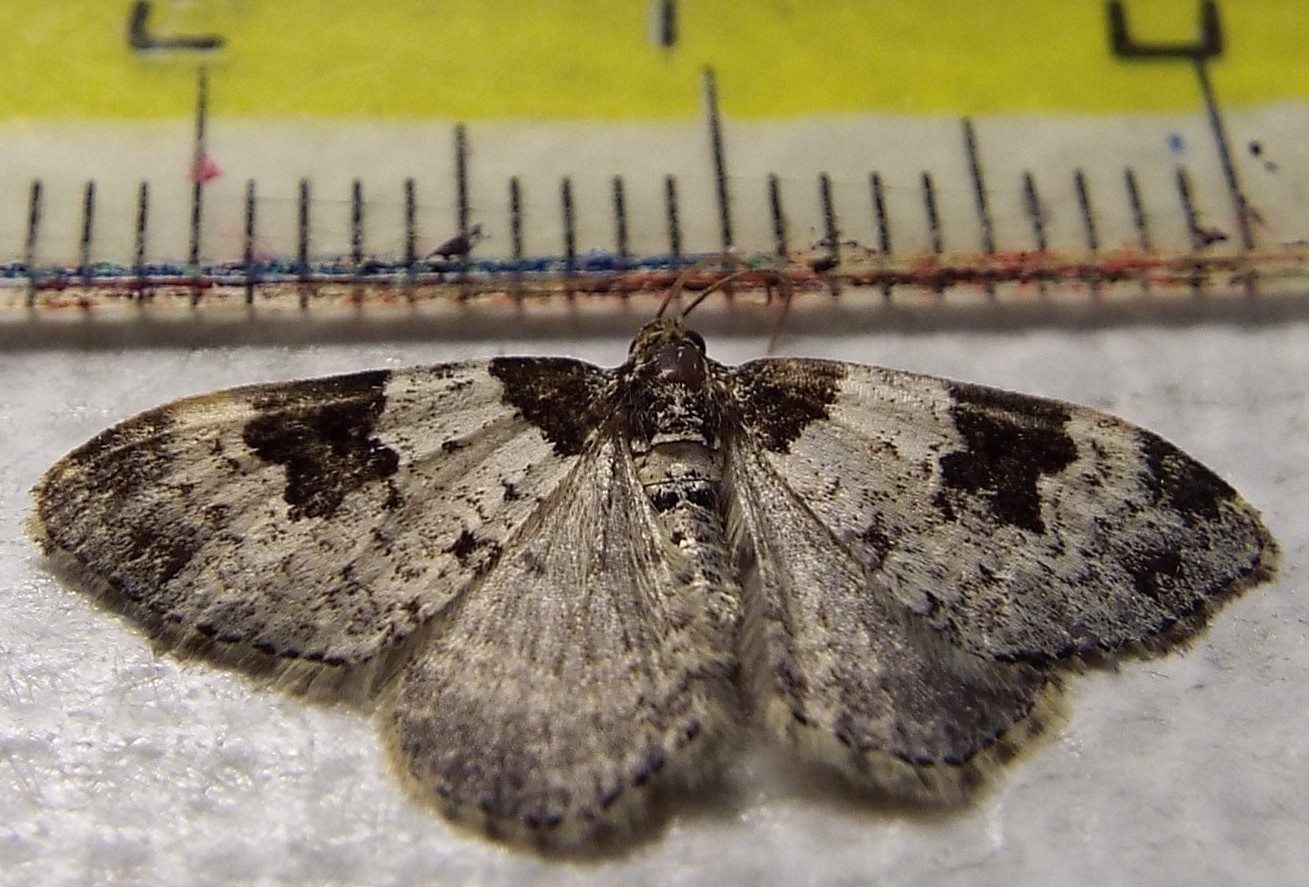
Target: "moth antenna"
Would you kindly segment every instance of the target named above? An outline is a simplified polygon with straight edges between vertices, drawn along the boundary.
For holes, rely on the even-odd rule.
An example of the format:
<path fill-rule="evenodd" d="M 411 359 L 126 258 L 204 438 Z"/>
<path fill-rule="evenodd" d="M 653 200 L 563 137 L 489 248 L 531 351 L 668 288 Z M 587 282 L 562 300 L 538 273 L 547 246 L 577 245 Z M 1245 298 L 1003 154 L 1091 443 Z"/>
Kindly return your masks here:
<path fill-rule="evenodd" d="M 672 284 L 655 315 L 655 319 L 661 318 L 673 300 L 679 298 L 686 283 L 692 275 L 712 265 L 741 261 L 729 253 L 704 257 L 691 264 L 681 272 Z M 683 311 L 683 318 L 687 312 Z"/>
<path fill-rule="evenodd" d="M 710 295 L 734 281 L 752 273 L 757 269 L 746 267 L 721 277 L 697 295 L 682 311 L 682 317 L 684 318 Z"/>
<path fill-rule="evenodd" d="M 772 287 L 775 282 L 781 291 L 784 302 L 782 313 L 770 341 L 769 352 L 773 351 L 790 308 L 794 290 L 790 276 L 780 271 L 765 269 L 749 264 L 744 258 L 731 253 L 726 253 L 702 258 L 686 268 L 672 284 L 655 315 L 656 319 L 662 317 L 674 300 L 679 299 L 692 275 L 708 267 L 716 265 L 735 265 L 738 269 L 719 278 L 702 291 L 682 310 L 681 315 L 683 319 L 711 294 L 721 290 L 734 281 L 753 274 L 762 275 L 768 301 L 772 300 Z"/>

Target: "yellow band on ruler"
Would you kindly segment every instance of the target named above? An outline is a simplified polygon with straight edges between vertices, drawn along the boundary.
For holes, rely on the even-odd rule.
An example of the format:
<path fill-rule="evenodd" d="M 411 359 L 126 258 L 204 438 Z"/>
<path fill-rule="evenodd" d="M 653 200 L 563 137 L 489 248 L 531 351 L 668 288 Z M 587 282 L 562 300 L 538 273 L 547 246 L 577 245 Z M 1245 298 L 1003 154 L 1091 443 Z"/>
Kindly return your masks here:
<path fill-rule="evenodd" d="M 738 118 L 874 111 L 921 113 L 1192 111 L 1199 103 L 1193 70 L 1186 63 L 1124 63 L 1109 52 L 1106 3 L 1101 0 L 901 0 L 828 0 L 822 3 L 709 0 L 672 3 L 674 46 L 659 45 L 661 0 L 393 0 L 384 4 L 336 0 L 252 0 L 247 2 L 151 3 L 148 29 L 162 38 L 213 34 L 223 41 L 209 63 L 215 84 L 214 113 L 245 116 L 379 116 L 460 119 L 645 119 L 694 116 L 700 104 L 699 70 L 712 64 L 724 86 L 723 112 Z M 137 52 L 128 47 L 128 24 L 136 3 L 98 0 L 10 0 L 5 5 L 5 69 L 0 87 L 0 120 L 67 118 L 169 118 L 193 114 L 196 52 Z M 1243 0 L 1221 4 L 1225 52 L 1213 65 L 1215 85 L 1227 107 L 1309 97 L 1309 18 L 1301 0 Z M 1198 0 L 1126 0 L 1133 35 L 1147 41 L 1183 43 L 1197 38 L 1201 4 Z"/>

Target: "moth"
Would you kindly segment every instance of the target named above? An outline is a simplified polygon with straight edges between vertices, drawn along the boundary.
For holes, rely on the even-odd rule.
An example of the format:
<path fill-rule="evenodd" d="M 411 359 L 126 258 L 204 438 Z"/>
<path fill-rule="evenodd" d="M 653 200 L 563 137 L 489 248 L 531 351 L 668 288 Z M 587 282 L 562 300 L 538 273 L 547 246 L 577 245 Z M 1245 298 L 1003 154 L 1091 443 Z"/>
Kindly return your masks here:
<path fill-rule="evenodd" d="M 1195 634 L 1218 604 L 1273 571 L 1276 548 L 1258 513 L 1210 469 L 1151 432 L 1092 409 L 929 376 L 819 359 L 762 359 L 731 367 L 714 361 L 681 317 L 659 317 L 641 329 L 624 364 L 612 370 L 565 358 L 508 357 L 239 388 L 164 404 L 108 429 L 56 463 L 37 484 L 31 532 L 45 553 L 166 646 L 272 677 L 295 690 L 351 699 L 377 711 L 385 739 L 408 782 L 447 815 L 507 840 L 547 847 L 590 846 L 654 820 L 656 795 L 706 776 L 749 736 L 768 736 L 804 760 L 830 766 L 871 792 L 946 802 L 964 801 L 986 769 L 1037 730 L 1065 664 L 1166 648 Z"/>

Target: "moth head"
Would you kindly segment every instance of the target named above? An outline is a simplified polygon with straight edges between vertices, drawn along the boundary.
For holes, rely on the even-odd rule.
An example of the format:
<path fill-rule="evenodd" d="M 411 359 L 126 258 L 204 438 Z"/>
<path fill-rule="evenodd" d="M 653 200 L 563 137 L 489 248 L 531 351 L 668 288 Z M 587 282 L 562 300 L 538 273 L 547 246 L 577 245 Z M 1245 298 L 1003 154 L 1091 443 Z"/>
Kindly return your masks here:
<path fill-rule="evenodd" d="M 784 307 L 769 347 L 771 353 L 775 344 L 792 297 L 792 283 L 783 266 L 769 267 L 765 258 L 762 263 L 757 256 L 753 261 L 729 252 L 719 255 L 705 257 L 686 268 L 675 280 L 665 296 L 655 316 L 656 322 L 664 317 L 669 308 L 675 304 L 680 306 L 679 316 L 682 321 L 713 293 L 724 291 L 735 281 L 742 280 L 754 286 L 763 286 L 770 301 L 774 286 L 780 288 L 784 301 Z M 694 283 L 699 291 L 686 303 L 682 303 L 682 293 Z M 698 340 L 700 356 L 704 355 L 704 341 L 698 334 L 684 330 L 683 334 Z M 707 281 L 696 281 L 697 274 L 713 268 L 714 272 Z M 632 353 L 636 351 L 637 342 L 633 342 Z M 733 265 L 735 270 L 728 271 Z"/>
<path fill-rule="evenodd" d="M 695 387 L 702 385 L 706 374 L 706 347 L 704 338 L 697 332 L 687 329 L 681 317 L 660 317 L 646 324 L 631 344 L 629 351 L 629 363 L 639 372 L 648 372 L 661 381 L 678 382 Z"/>

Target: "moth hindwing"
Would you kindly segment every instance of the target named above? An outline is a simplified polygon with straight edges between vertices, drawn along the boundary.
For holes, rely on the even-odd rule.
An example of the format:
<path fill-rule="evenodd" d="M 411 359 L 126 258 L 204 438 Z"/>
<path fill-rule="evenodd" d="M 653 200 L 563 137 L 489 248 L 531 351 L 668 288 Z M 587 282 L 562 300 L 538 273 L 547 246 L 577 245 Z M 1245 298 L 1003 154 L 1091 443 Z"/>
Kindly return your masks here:
<path fill-rule="evenodd" d="M 893 370 L 811 359 L 763 359 L 732 368 L 713 361 L 679 318 L 644 326 L 625 364 L 610 371 L 569 359 L 505 358 L 243 388 L 166 404 L 105 431 L 55 464 L 37 485 L 33 534 L 45 550 L 163 641 L 320 693 L 380 701 L 382 725 L 402 771 L 447 814 L 509 839 L 566 847 L 597 841 L 650 819 L 651 790 L 702 778 L 720 754 L 760 727 L 800 757 L 832 764 L 857 783 L 892 793 L 950 801 L 964 797 L 983 765 L 1032 732 L 1061 662 L 1166 646 L 1195 632 L 1215 605 L 1272 569 L 1275 548 L 1257 513 L 1209 469 L 1152 433 L 1091 409 Z"/>

